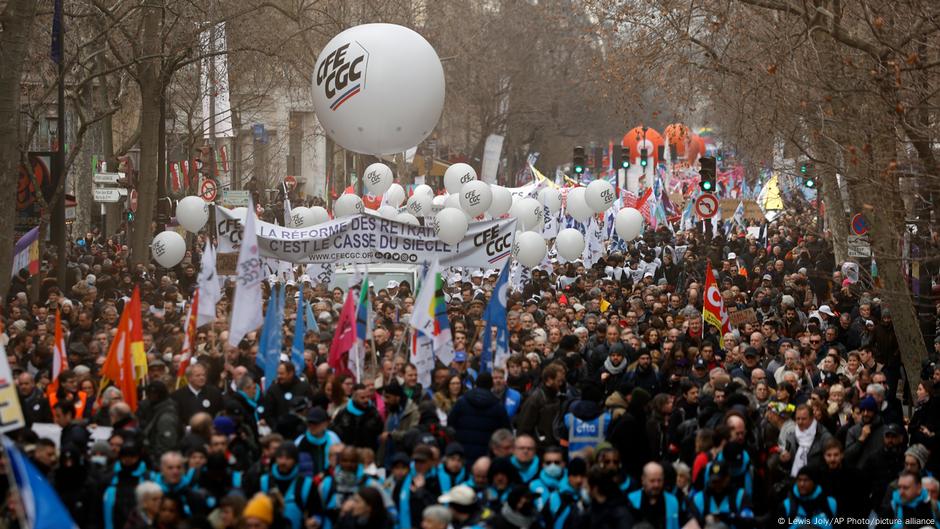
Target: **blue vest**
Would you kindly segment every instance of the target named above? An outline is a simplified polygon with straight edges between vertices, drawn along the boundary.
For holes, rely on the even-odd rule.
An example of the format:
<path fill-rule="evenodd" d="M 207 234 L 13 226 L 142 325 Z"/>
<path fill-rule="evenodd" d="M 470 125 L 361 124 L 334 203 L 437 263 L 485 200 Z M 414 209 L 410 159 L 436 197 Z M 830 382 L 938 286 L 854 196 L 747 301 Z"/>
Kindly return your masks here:
<path fill-rule="evenodd" d="M 462 483 L 467 480 L 466 468 L 461 468 L 457 475 L 453 476 L 449 473 L 447 471 L 444 463 L 440 463 L 437 468 L 437 474 L 438 480 L 442 494 L 449 492 L 453 487 Z"/>
<path fill-rule="evenodd" d="M 697 514 L 703 518 L 709 514 L 735 514 L 745 518 L 749 518 L 753 517 L 753 513 L 748 509 L 742 509 L 743 501 L 745 494 L 744 489 L 739 488 L 736 493 L 733 492 L 725 496 L 720 502 L 716 502 L 714 497 L 706 495 L 705 491 L 701 491 L 694 494 L 692 498 L 692 503 L 697 512 Z M 730 505 L 729 497 L 734 496 L 734 505 Z"/>
<path fill-rule="evenodd" d="M 119 480 L 119 473 L 122 467 L 120 462 L 116 462 L 114 466 L 114 474 L 103 496 L 104 526 L 105 529 L 123 529 L 114 527 L 114 509 L 117 498 L 117 487 Z M 138 484 L 147 477 L 147 466 L 142 460 L 131 474 L 131 476 L 137 478 Z"/>
<path fill-rule="evenodd" d="M 292 529 L 302 529 L 304 522 L 304 514 L 302 506 L 306 505 L 313 483 L 310 477 L 302 476 L 301 494 L 300 498 L 297 498 L 296 491 L 298 482 L 296 477 L 290 484 L 284 497 L 284 516 L 290 521 Z M 262 492 L 267 493 L 271 486 L 271 479 L 270 474 L 266 474 L 261 477 L 260 486 Z"/>
<path fill-rule="evenodd" d="M 662 493 L 665 504 L 665 529 L 679 529 L 679 506 L 678 499 L 671 493 L 665 491 Z M 642 500 L 643 490 L 639 489 L 627 495 L 627 497 L 634 510 L 640 511 L 642 505 Z"/>
<path fill-rule="evenodd" d="M 610 412 L 606 411 L 590 421 L 585 421 L 577 417 L 571 413 L 567 413 L 564 417 L 564 423 L 568 430 L 568 449 L 569 453 L 574 453 L 582 450 L 586 448 L 594 448 L 606 439 L 607 434 L 612 418 Z"/>
<path fill-rule="evenodd" d="M 551 523 L 551 529 L 564 529 L 565 525 L 568 521 L 575 505 L 581 500 L 579 492 L 571 488 L 566 478 L 560 482 L 558 489 L 552 492 L 549 496 L 547 508 Z"/>
<path fill-rule="evenodd" d="M 836 499 L 824 495 L 821 487 L 817 485 L 815 490 L 807 497 L 800 497 L 795 484 L 792 489 L 792 493 L 785 498 L 783 504 L 784 511 L 789 518 L 810 518 L 812 525 L 820 529 L 831 529 L 831 522 L 836 513 Z M 823 506 L 824 510 L 813 509 L 818 512 L 809 512 L 805 509 L 803 501 L 794 501 L 794 499 L 809 501 L 819 503 Z M 806 524 L 794 523 L 789 527 L 792 529 L 806 527 Z"/>

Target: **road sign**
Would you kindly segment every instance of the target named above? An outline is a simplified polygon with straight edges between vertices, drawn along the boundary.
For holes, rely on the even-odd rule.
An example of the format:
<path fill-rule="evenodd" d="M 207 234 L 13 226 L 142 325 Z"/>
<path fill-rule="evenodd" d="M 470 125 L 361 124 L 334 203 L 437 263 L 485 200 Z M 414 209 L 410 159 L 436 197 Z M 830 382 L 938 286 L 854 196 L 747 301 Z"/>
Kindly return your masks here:
<path fill-rule="evenodd" d="M 852 217 L 851 224 L 851 229 L 854 234 L 859 236 L 867 234 L 869 230 L 869 226 L 865 217 L 861 212 Z"/>
<path fill-rule="evenodd" d="M 101 203 L 115 203 L 120 202 L 121 194 L 117 188 L 96 188 L 94 191 L 94 201 Z"/>
<path fill-rule="evenodd" d="M 868 237 L 863 235 L 849 235 L 847 239 L 848 253 L 848 257 L 859 258 L 871 258 L 871 246 Z"/>
<path fill-rule="evenodd" d="M 136 189 L 130 190 L 128 206 L 131 212 L 136 213 L 138 206 L 138 193 Z"/>
<path fill-rule="evenodd" d="M 247 207 L 249 203 L 250 192 L 246 190 L 223 190 L 222 197 L 222 203 L 227 206 L 236 207 Z"/>
<path fill-rule="evenodd" d="M 287 186 L 291 189 L 295 188 L 297 184 L 297 182 L 296 178 L 292 175 L 289 175 L 285 177 L 284 181 L 286 185 Z"/>
<path fill-rule="evenodd" d="M 217 195 L 217 185 L 214 179 L 206 179 L 201 183 L 200 194 L 201 198 L 206 201 L 210 202 L 214 201 Z"/>
<path fill-rule="evenodd" d="M 122 173 L 112 172 L 114 173 L 107 172 L 103 173 L 95 173 L 92 181 L 96 184 L 116 184 L 120 178 L 124 178 L 125 175 Z"/>
<path fill-rule="evenodd" d="M 708 219 L 713 217 L 718 213 L 719 207 L 719 201 L 715 194 L 708 193 L 704 193 L 697 198 L 694 204 L 694 208 L 697 215 L 702 219 Z"/>

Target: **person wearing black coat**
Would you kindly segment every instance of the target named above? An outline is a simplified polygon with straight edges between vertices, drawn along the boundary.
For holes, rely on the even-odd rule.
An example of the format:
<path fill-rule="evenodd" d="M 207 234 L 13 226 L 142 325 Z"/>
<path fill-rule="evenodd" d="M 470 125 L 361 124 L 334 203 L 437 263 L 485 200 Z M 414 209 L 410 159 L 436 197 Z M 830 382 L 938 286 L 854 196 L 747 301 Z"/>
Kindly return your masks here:
<path fill-rule="evenodd" d="M 347 400 L 347 404 L 336 416 L 330 428 L 340 437 L 344 444 L 362 448 L 370 448 L 374 451 L 378 450 L 379 437 L 384 430 L 384 424 L 378 412 L 371 402 L 370 393 L 363 384 L 357 384 L 354 388 L 352 397 Z"/>
<path fill-rule="evenodd" d="M 302 402 L 304 398 L 312 399 L 313 392 L 308 383 L 299 379 L 296 375 L 296 368 L 291 362 L 282 362 L 277 369 L 277 377 L 275 383 L 270 386 L 264 397 L 264 417 L 269 426 L 273 427 L 279 423 L 280 418 L 287 416 L 295 409 L 297 403 Z"/>
<path fill-rule="evenodd" d="M 613 472 L 600 467 L 596 467 L 589 470 L 587 477 L 591 503 L 586 517 L 590 522 L 585 526 L 594 529 L 631 529 L 634 525 L 634 520 L 628 506 L 626 497 L 618 488 Z"/>
<path fill-rule="evenodd" d="M 843 449 L 841 444 L 837 439 L 831 438 L 824 448 L 824 463 L 819 472 L 819 483 L 825 494 L 836 499 L 839 516 L 844 520 L 843 524 L 835 527 L 848 527 L 853 524 L 849 523 L 846 519 L 857 518 L 864 518 L 871 510 L 867 501 L 869 492 L 868 482 L 856 468 L 843 463 Z"/>
<path fill-rule="evenodd" d="M 642 434 L 645 430 L 648 418 L 646 409 L 651 397 L 645 389 L 635 388 L 631 394 L 630 402 L 626 412 L 612 424 L 608 434 L 608 440 L 621 455 L 622 465 L 626 473 L 635 478 L 639 477 L 643 466 L 652 459 L 652 453 L 647 436 Z"/>
<path fill-rule="evenodd" d="M 467 462 L 472 462 L 481 457 L 487 455 L 490 438 L 495 431 L 504 428 L 510 428 L 510 421 L 504 405 L 491 391 L 493 385 L 492 376 L 488 373 L 481 373 L 476 380 L 477 386 L 466 393 L 457 401 L 448 416 L 448 425 L 454 428 L 456 432 L 456 437 L 464 447 Z"/>
<path fill-rule="evenodd" d="M 206 412 L 213 416 L 223 409 L 223 396 L 217 388 L 207 385 L 207 370 L 205 366 L 199 363 L 194 363 L 186 371 L 187 385 L 173 392 L 171 397 L 176 403 L 180 424 L 188 424 L 191 417 L 199 412 Z"/>
<path fill-rule="evenodd" d="M 24 372 L 17 377 L 17 391 L 27 428 L 36 423 L 47 423 L 52 422 L 52 415 L 48 400 L 45 394 L 36 387 L 34 378 L 31 374 Z"/>
<path fill-rule="evenodd" d="M 929 380 L 923 378 L 916 391 L 916 405 L 908 427 L 910 438 L 910 444 L 922 444 L 930 450 L 930 455 L 924 468 L 935 475 L 940 473 L 940 435 L 940 399 L 934 395 L 936 386 Z"/>

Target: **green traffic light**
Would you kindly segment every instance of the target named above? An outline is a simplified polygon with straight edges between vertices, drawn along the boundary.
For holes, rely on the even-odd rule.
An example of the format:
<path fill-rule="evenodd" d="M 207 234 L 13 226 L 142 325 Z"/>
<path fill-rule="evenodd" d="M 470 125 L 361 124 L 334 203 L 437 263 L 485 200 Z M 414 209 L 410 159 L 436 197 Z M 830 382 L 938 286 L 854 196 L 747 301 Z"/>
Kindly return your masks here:
<path fill-rule="evenodd" d="M 643 158 L 640 162 L 641 166 L 646 167 L 648 162 L 647 163 L 647 159 Z"/>
<path fill-rule="evenodd" d="M 702 185 L 705 191 L 710 191 L 712 188 L 712 183 L 709 181 L 704 181 Z"/>
<path fill-rule="evenodd" d="M 800 172 L 804 174 L 807 172 L 807 166 L 804 164 L 800 166 Z"/>
<path fill-rule="evenodd" d="M 815 186 L 815 181 L 812 179 L 807 179 L 805 182 L 805 186 L 809 188 L 814 188 Z"/>
<path fill-rule="evenodd" d="M 581 166 L 575 166 L 574 169 L 575 173 L 580 174 L 582 174 L 584 170 L 585 169 Z"/>

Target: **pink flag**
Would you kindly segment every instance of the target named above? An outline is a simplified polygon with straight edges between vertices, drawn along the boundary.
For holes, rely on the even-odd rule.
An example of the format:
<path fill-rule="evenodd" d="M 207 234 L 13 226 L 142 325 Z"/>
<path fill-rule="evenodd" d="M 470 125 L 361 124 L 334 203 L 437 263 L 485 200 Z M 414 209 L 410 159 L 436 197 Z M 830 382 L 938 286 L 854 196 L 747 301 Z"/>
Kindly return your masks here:
<path fill-rule="evenodd" d="M 351 374 L 348 364 L 348 358 L 349 352 L 356 343 L 357 338 L 356 331 L 356 317 L 357 307 L 351 288 L 347 293 L 346 299 L 340 314 L 330 348 L 328 359 L 329 366 L 338 374 L 344 373 Z"/>

